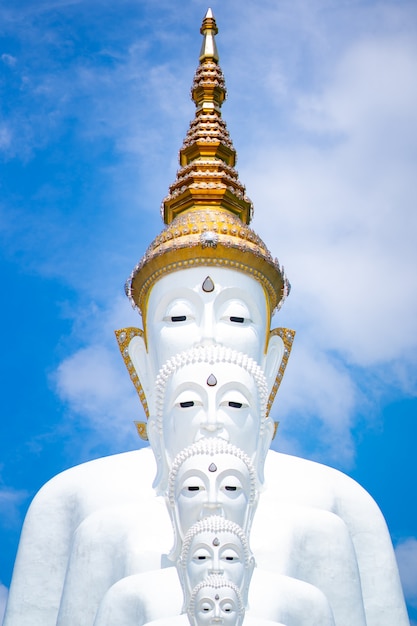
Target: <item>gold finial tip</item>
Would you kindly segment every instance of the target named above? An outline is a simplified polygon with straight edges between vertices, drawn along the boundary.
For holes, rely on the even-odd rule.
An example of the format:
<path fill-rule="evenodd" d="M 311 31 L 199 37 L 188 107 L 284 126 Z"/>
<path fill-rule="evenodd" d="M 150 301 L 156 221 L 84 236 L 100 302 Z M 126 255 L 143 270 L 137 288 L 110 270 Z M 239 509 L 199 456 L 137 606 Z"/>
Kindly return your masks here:
<path fill-rule="evenodd" d="M 219 32 L 211 8 L 209 8 L 203 20 L 200 31 L 204 38 L 201 49 L 199 58 L 200 62 L 206 59 L 212 59 L 218 63 L 219 57 L 215 40 L 215 35 Z"/>

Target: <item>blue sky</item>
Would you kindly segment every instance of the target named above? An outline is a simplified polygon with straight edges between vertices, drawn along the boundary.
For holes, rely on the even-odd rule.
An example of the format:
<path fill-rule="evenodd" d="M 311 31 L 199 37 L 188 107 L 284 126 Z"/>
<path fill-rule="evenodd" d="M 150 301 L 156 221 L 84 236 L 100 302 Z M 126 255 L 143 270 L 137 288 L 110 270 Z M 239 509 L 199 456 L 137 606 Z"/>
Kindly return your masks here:
<path fill-rule="evenodd" d="M 217 41 L 230 97 L 222 109 L 239 156 L 238 173 L 255 205 L 254 227 L 285 267 L 294 289 L 274 324 L 297 329 L 295 346 L 273 414 L 281 423 L 275 449 L 327 463 L 352 475 L 376 498 L 387 520 L 397 553 L 411 618 L 417 625 L 417 512 L 416 491 L 417 387 L 416 174 L 417 148 L 417 6 L 414 0 L 228 0 L 211 2 L 220 30 Z M 200 24 L 208 5 L 198 0 L 118 0 L 18 0 L 0 4 L 0 266 L 2 291 L 2 406 L 0 446 L 0 616 L 6 594 L 25 510 L 34 494 L 50 477 L 74 464 L 139 446 L 132 422 L 141 418 L 141 410 L 117 349 L 112 330 L 140 323 L 123 293 L 124 280 L 162 226 L 158 208 L 176 174 L 178 151 L 195 110 L 188 95 L 201 43 Z"/>

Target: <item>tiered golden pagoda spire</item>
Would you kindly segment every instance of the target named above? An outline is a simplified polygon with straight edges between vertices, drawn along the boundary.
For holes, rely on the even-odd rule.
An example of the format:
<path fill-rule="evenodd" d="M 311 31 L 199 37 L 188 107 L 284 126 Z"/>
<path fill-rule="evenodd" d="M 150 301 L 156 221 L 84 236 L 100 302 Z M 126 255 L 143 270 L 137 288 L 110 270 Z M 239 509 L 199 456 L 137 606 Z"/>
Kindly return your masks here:
<path fill-rule="evenodd" d="M 181 167 L 177 174 L 177 180 L 170 186 L 169 194 L 163 203 L 163 219 L 166 224 L 170 224 L 175 217 L 185 210 L 204 206 L 217 207 L 238 216 L 245 224 L 249 224 L 252 216 L 252 204 L 245 194 L 245 187 L 239 182 L 237 172 L 234 168 L 236 161 L 236 153 L 225 123 L 221 116 L 221 107 L 227 95 L 223 73 L 218 62 L 219 58 L 215 38 L 218 31 L 211 9 L 209 9 L 203 21 L 200 32 L 204 37 L 200 55 L 200 64 L 196 71 L 191 91 L 192 98 L 196 106 L 196 115 L 191 124 L 181 149 L 179 158 Z"/>
<path fill-rule="evenodd" d="M 261 283 L 265 290 L 271 313 L 282 304 L 289 291 L 290 286 L 277 260 L 273 258 L 263 242 L 249 226 L 253 213 L 252 202 L 246 197 L 245 188 L 240 182 L 235 168 L 236 152 L 221 114 L 221 107 L 226 97 L 226 88 L 223 74 L 218 62 L 219 58 L 215 39 L 218 29 L 210 8 L 202 21 L 201 32 L 203 40 L 198 66 L 192 84 L 191 95 L 196 106 L 195 117 L 191 122 L 179 155 L 180 166 L 175 182 L 170 186 L 168 195 L 162 203 L 161 211 L 166 227 L 151 244 L 143 257 L 134 269 L 126 284 L 126 292 L 133 306 L 146 315 L 147 298 L 155 281 L 162 276 L 177 270 L 201 266 L 220 266 L 238 270 L 251 275 Z"/>

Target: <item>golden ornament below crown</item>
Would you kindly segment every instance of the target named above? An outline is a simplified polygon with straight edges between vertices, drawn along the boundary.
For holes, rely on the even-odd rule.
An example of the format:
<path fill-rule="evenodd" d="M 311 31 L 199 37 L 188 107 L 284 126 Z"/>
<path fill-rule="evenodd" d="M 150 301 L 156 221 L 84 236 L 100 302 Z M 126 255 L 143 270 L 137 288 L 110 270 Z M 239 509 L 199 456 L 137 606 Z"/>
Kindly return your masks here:
<path fill-rule="evenodd" d="M 184 211 L 179 215 L 157 236 L 133 271 L 126 283 L 126 293 L 134 307 L 137 307 L 142 314 L 146 311 L 146 303 L 152 286 L 162 276 L 172 272 L 193 267 L 206 266 L 228 267 L 251 275 L 263 285 L 269 301 L 271 313 L 281 306 L 290 290 L 290 285 L 277 259 L 274 260 L 266 246 L 256 233 L 233 214 L 218 207 L 208 207 Z"/>

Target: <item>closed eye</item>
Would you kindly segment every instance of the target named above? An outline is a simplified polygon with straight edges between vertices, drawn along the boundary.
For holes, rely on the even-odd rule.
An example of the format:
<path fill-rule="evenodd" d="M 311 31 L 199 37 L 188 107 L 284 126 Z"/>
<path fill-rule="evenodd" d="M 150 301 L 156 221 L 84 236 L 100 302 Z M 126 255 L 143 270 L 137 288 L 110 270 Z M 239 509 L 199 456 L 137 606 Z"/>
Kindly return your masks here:
<path fill-rule="evenodd" d="M 242 408 L 243 404 L 239 402 L 231 401 L 228 402 L 229 407 L 236 408 Z"/>
<path fill-rule="evenodd" d="M 230 316 L 230 321 L 236 323 L 244 323 L 245 319 L 244 317 L 232 316 Z"/>

